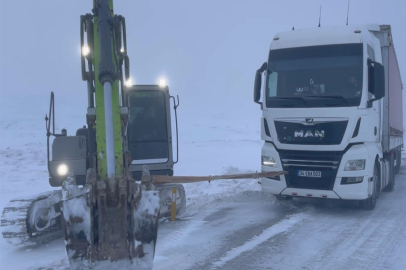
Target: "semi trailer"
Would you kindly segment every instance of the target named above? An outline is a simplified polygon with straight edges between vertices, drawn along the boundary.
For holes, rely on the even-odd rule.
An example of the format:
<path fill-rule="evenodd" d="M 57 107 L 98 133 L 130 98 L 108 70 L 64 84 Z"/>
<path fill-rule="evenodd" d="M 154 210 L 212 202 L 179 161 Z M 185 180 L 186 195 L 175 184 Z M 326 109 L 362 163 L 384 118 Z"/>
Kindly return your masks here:
<path fill-rule="evenodd" d="M 288 174 L 260 179 L 262 190 L 275 195 L 277 199 L 284 200 L 296 197 L 307 197 L 358 201 L 361 207 L 368 210 L 374 210 L 380 191 L 393 191 L 395 184 L 395 175 L 399 170 L 401 162 L 401 150 L 403 146 L 403 132 L 402 83 L 390 25 L 348 25 L 288 31 L 276 34 L 271 43 L 267 61 L 256 72 L 254 87 L 254 102 L 259 103 L 262 111 L 261 126 L 261 138 L 264 142 L 261 152 L 261 171 L 287 171 Z"/>

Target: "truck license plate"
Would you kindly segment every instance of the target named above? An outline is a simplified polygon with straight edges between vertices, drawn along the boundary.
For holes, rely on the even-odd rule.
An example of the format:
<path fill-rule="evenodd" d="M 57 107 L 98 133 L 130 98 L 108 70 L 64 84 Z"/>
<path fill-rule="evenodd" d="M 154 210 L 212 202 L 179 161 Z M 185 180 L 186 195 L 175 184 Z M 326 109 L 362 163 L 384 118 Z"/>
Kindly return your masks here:
<path fill-rule="evenodd" d="M 321 171 L 308 171 L 298 170 L 297 175 L 297 176 L 302 177 L 317 177 L 321 178 Z"/>

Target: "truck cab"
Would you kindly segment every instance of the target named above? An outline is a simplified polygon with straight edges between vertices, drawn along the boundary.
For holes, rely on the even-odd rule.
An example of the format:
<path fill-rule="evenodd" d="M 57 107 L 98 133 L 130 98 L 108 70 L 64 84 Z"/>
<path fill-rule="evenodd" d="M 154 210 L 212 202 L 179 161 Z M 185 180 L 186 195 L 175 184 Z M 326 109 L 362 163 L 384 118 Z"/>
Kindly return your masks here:
<path fill-rule="evenodd" d="M 280 200 L 296 196 L 352 200 L 358 200 L 367 208 L 373 209 L 380 191 L 389 186 L 394 185 L 394 171 L 396 160 L 400 163 L 400 148 L 404 145 L 400 135 L 403 129 L 401 116 L 389 115 L 389 99 L 396 95 L 392 110 L 402 116 L 400 75 L 390 75 L 388 71 L 389 65 L 397 67 L 396 56 L 390 57 L 390 50 L 394 50 L 390 27 L 376 25 L 344 26 L 297 30 L 276 34 L 271 44 L 268 59 L 256 73 L 254 92 L 254 101 L 260 104 L 262 112 L 261 127 L 261 138 L 264 142 L 262 149 L 261 165 L 262 171 L 274 171 L 283 170 L 289 173 L 280 177 L 260 179 L 263 191 L 275 194 Z M 399 130 L 396 142 L 391 143 L 390 129 Z M 395 89 L 389 87 L 389 81 L 397 81 Z M 398 126 L 389 126 L 396 122 Z"/>

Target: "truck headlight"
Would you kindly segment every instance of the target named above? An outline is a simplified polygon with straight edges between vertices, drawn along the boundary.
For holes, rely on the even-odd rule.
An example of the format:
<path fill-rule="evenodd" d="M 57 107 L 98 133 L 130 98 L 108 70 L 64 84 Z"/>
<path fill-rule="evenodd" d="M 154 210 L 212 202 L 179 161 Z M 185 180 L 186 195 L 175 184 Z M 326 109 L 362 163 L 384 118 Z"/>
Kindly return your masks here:
<path fill-rule="evenodd" d="M 273 167 L 277 167 L 277 165 L 275 159 L 272 157 L 266 156 L 262 156 L 262 165 L 264 166 Z"/>
<path fill-rule="evenodd" d="M 347 162 L 345 166 L 344 171 L 349 171 L 364 170 L 365 168 L 365 159 L 362 159 L 358 160 L 351 160 L 347 161 Z"/>
<path fill-rule="evenodd" d="M 68 169 L 67 165 L 63 164 L 62 164 L 58 166 L 57 171 L 60 176 L 64 176 L 68 173 Z"/>

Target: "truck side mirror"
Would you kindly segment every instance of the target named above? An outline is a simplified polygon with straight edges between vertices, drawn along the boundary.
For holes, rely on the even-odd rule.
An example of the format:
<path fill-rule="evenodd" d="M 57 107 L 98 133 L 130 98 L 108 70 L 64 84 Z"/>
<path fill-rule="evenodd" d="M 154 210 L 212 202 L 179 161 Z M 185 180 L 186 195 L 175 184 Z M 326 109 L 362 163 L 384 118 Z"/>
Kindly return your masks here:
<path fill-rule="evenodd" d="M 374 93 L 376 99 L 380 99 L 384 97 L 385 95 L 385 82 L 384 67 L 380 64 L 376 62 L 374 64 L 374 79 L 373 83 Z"/>
<path fill-rule="evenodd" d="M 261 104 L 263 103 L 259 102 L 261 96 L 261 92 L 262 76 L 261 76 L 264 70 L 265 71 L 267 68 L 267 64 L 268 63 L 264 62 L 260 69 L 259 68 L 256 72 L 254 86 L 254 102 L 259 103 L 257 104 Z"/>
<path fill-rule="evenodd" d="M 373 94 L 374 94 L 375 98 L 374 100 L 378 100 L 384 97 L 385 95 L 385 81 L 384 68 L 380 63 L 373 61 L 369 59 L 368 61 L 368 65 L 369 87 L 368 91 Z"/>
<path fill-rule="evenodd" d="M 384 68 L 380 63 L 373 61 L 369 59 L 368 62 L 369 69 L 368 73 L 369 77 L 369 82 L 368 91 L 373 94 L 374 94 L 375 98 L 370 100 L 366 103 L 368 108 L 372 107 L 372 104 L 374 101 L 382 99 L 385 95 L 385 79 Z"/>

